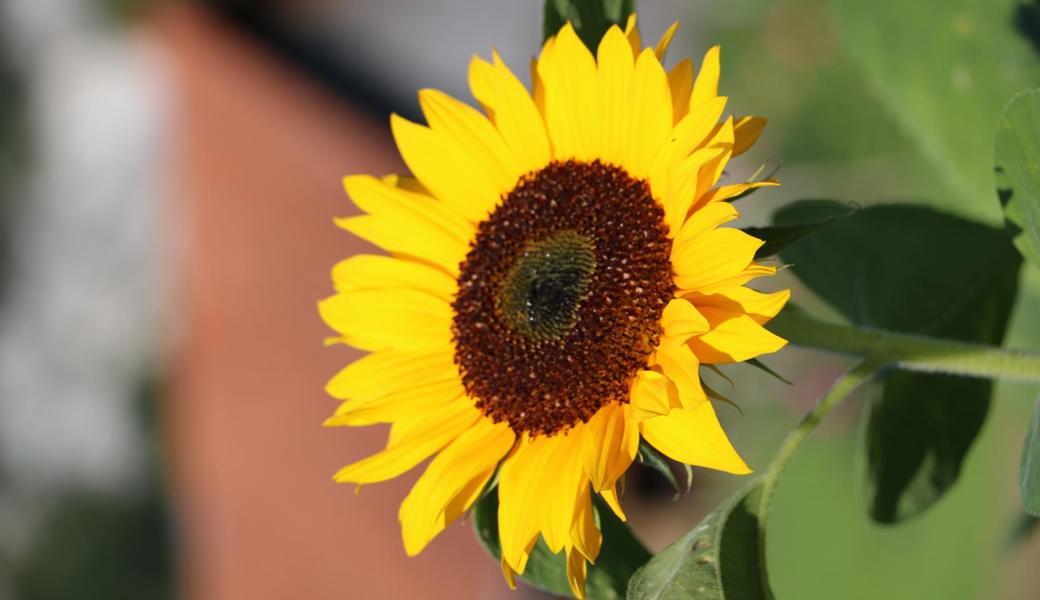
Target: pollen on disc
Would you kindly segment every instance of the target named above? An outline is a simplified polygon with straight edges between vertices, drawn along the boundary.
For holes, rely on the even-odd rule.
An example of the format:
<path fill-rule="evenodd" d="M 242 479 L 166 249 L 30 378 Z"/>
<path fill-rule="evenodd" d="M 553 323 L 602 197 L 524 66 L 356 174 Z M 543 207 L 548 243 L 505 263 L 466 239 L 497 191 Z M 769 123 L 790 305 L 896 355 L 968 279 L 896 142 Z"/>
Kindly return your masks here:
<path fill-rule="evenodd" d="M 551 435 L 591 418 L 604 404 L 627 401 L 631 379 L 647 362 L 660 337 L 660 317 L 674 290 L 670 259 L 671 246 L 661 206 L 653 199 L 647 182 L 631 178 L 623 169 L 598 162 L 555 162 L 524 177 L 480 226 L 460 269 L 452 328 L 455 356 L 465 388 L 481 410 L 495 421 L 507 421 L 516 432 Z"/>

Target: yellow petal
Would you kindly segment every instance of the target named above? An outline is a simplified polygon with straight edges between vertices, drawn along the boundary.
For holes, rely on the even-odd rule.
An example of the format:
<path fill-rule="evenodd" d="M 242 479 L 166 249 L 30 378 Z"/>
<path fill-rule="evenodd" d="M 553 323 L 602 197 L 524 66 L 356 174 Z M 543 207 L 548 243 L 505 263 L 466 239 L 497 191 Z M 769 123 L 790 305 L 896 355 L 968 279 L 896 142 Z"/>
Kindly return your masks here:
<path fill-rule="evenodd" d="M 589 484 L 583 469 L 583 459 L 582 444 L 585 426 L 580 423 L 565 433 L 556 435 L 558 441 L 545 471 L 539 474 L 538 478 L 528 483 L 539 488 L 542 494 L 542 535 L 548 548 L 554 553 L 559 552 L 570 540 L 571 531 L 582 490 L 587 490 Z"/>
<path fill-rule="evenodd" d="M 698 184 L 700 175 L 706 165 L 713 164 L 727 151 L 722 148 L 701 148 L 688 156 L 676 165 L 668 179 L 668 192 L 664 199 L 663 205 L 665 212 L 666 225 L 673 236 L 678 232 L 686 219 L 688 214 L 698 197 Z"/>
<path fill-rule="evenodd" d="M 617 493 L 616 488 L 611 488 L 611 489 L 599 491 L 601 496 L 605 502 L 617 516 L 622 521 L 627 521 L 627 518 L 621 506 Z"/>
<path fill-rule="evenodd" d="M 414 428 L 411 434 L 391 442 L 386 449 L 374 455 L 340 469 L 333 478 L 338 482 L 351 482 L 359 484 L 379 482 L 394 478 L 409 470 L 443 448 L 476 422 L 482 413 L 469 402 L 459 402 L 426 415 L 409 419 L 413 422 L 421 420 L 421 426 Z"/>
<path fill-rule="evenodd" d="M 701 166 L 722 153 L 722 149 L 716 148 L 703 149 L 690 156 L 694 149 L 704 144 L 707 136 L 712 132 L 725 106 L 726 98 L 717 98 L 695 113 L 686 114 L 673 128 L 653 159 L 650 169 L 649 180 L 653 192 L 666 208 L 666 219 L 673 233 L 680 226 L 689 208 L 697 198 L 697 184 Z"/>
<path fill-rule="evenodd" d="M 581 450 L 583 457 L 584 470 L 595 491 L 613 489 L 615 483 L 627 470 L 638 452 L 639 434 L 631 404 L 609 404 L 598 411 L 585 425 Z"/>
<path fill-rule="evenodd" d="M 689 102 L 693 81 L 693 63 L 688 59 L 683 59 L 667 73 L 673 106 L 673 122 L 678 123 L 689 111 Z"/>
<path fill-rule="evenodd" d="M 397 288 L 413 288 L 433 295 L 450 302 L 454 297 L 456 290 L 456 281 L 442 270 L 418 262 L 386 256 L 361 254 L 341 261 L 332 268 L 332 278 L 336 291 L 342 293 L 368 289 Z"/>
<path fill-rule="evenodd" d="M 642 48 L 640 34 L 637 25 L 637 17 L 636 13 L 631 13 L 627 19 L 624 33 L 629 42 L 633 58 L 639 55 Z"/>
<path fill-rule="evenodd" d="M 411 556 L 418 554 L 444 527 L 466 511 L 477 498 L 496 468 L 499 461 L 512 447 L 515 437 L 507 422 L 495 423 L 484 417 L 457 438 L 436 456 L 416 483 L 400 507 L 399 515 L 406 552 Z"/>
<path fill-rule="evenodd" d="M 500 560 L 500 565 L 508 586 L 513 590 L 517 590 L 516 581 L 516 573 L 504 558 L 503 556 Z"/>
<path fill-rule="evenodd" d="M 767 122 L 765 118 L 754 116 L 744 116 L 735 120 L 734 125 L 734 131 L 735 139 L 733 151 L 733 156 L 739 156 L 745 152 L 756 143 L 762 132 Z"/>
<path fill-rule="evenodd" d="M 693 294 L 687 297 L 696 306 L 714 308 L 713 315 L 725 314 L 718 311 L 727 311 L 735 315 L 740 314 L 746 314 L 760 324 L 766 323 L 782 309 L 790 297 L 790 290 L 784 290 L 772 293 L 759 292 L 743 286 L 738 286 L 716 292 L 712 294 Z"/>
<path fill-rule="evenodd" d="M 406 349 L 424 349 L 442 347 L 451 339 L 451 307 L 446 301 L 420 291 L 401 288 L 362 290 L 332 296 L 318 303 L 319 313 L 327 324 L 345 337 L 349 344 L 364 350 L 373 351 L 391 348 Z"/>
<path fill-rule="evenodd" d="M 739 218 L 739 214 L 736 208 L 730 203 L 715 203 L 704 207 L 694 212 L 686 221 L 674 239 L 672 252 L 673 260 L 684 253 L 689 245 L 700 236 L 715 229 L 721 225 Z"/>
<path fill-rule="evenodd" d="M 648 48 L 640 54 L 636 61 L 632 77 L 628 142 L 629 146 L 627 159 L 623 164 L 629 174 L 638 179 L 648 178 L 652 162 L 672 129 L 671 102 L 669 87 L 665 71 L 652 51 Z"/>
<path fill-rule="evenodd" d="M 419 102 L 430 128 L 453 146 L 453 150 L 459 153 L 470 167 L 479 171 L 479 176 L 488 178 L 496 189 L 497 196 L 509 192 L 523 173 L 495 126 L 481 113 L 468 105 L 437 90 L 426 89 L 419 91 Z"/>
<path fill-rule="evenodd" d="M 721 149 L 721 153 L 703 165 L 698 176 L 697 191 L 698 202 L 694 204 L 693 211 L 704 205 L 702 197 L 718 182 L 728 161 L 732 156 L 734 140 L 733 120 L 730 116 L 718 128 L 715 134 L 706 141 L 707 147 Z"/>
<path fill-rule="evenodd" d="M 695 408 L 673 410 L 669 414 L 644 421 L 640 425 L 643 437 L 658 450 L 673 460 L 696 466 L 705 467 L 736 474 L 746 474 L 751 472 L 732 446 L 718 420 L 711 402 L 703 402 Z"/>
<path fill-rule="evenodd" d="M 673 382 L 677 389 L 679 402 L 683 407 L 692 408 L 704 402 L 707 398 L 700 382 L 699 373 L 699 357 L 686 346 L 671 346 L 661 345 L 655 351 L 652 362 L 660 366 L 667 378 Z"/>
<path fill-rule="evenodd" d="M 538 436 L 532 439 L 524 438 L 514 453 L 503 462 L 499 472 L 499 508 L 498 515 L 500 539 L 503 559 L 518 573 L 523 573 L 528 556 L 541 528 L 541 509 L 544 499 L 545 490 L 540 486 L 559 437 Z"/>
<path fill-rule="evenodd" d="M 590 562 L 594 562 L 598 556 L 601 547 L 602 535 L 596 524 L 593 512 L 589 487 L 585 485 L 579 497 L 571 535 L 572 545 L 577 550 Z M 638 427 L 635 434 L 638 444 Z"/>
<path fill-rule="evenodd" d="M 758 277 L 769 276 L 775 275 L 777 271 L 776 267 L 771 266 L 758 263 L 753 263 L 732 277 L 724 278 L 712 284 L 698 287 L 696 291 L 701 294 L 711 294 L 738 286 L 741 286 Z"/>
<path fill-rule="evenodd" d="M 497 51 L 493 51 L 493 64 L 488 64 L 475 56 L 471 62 L 471 86 L 475 95 L 481 90 L 478 98 L 492 114 L 492 120 L 513 155 L 520 173 L 524 174 L 544 167 L 551 160 L 551 150 L 548 136 L 542 116 L 531 95 L 502 60 Z"/>
<path fill-rule="evenodd" d="M 672 40 L 679 25 L 678 21 L 675 21 L 663 34 L 655 48 L 655 54 L 658 60 L 663 62 L 667 50 Z"/>
<path fill-rule="evenodd" d="M 336 374 L 325 386 L 325 392 L 337 399 L 370 399 L 409 387 L 413 381 L 423 381 L 440 377 L 445 373 L 458 373 L 454 364 L 454 350 L 449 344 L 422 350 L 384 350 L 369 354 L 355 361 Z"/>
<path fill-rule="evenodd" d="M 435 411 L 452 404 L 457 400 L 465 397 L 465 391 L 457 375 L 449 372 L 439 378 L 413 382 L 408 386 L 374 398 L 362 400 L 348 400 L 341 405 L 333 416 L 325 420 L 325 426 L 353 426 L 384 422 L 394 422 Z"/>
<path fill-rule="evenodd" d="M 369 215 L 336 220 L 337 225 L 386 250 L 433 262 L 453 276 L 457 276 L 459 264 L 465 256 L 470 242 L 475 233 L 474 226 L 455 215 L 444 204 L 425 194 L 414 193 L 369 176 L 352 176 L 344 178 L 344 186 L 353 201 Z"/>
<path fill-rule="evenodd" d="M 602 114 L 602 160 L 609 164 L 622 165 L 629 152 L 629 123 L 632 110 L 630 106 L 631 100 L 629 92 L 634 65 L 634 60 L 627 40 L 619 28 L 613 26 L 606 32 L 599 45 L 597 55 L 597 84 Z"/>
<path fill-rule="evenodd" d="M 564 160 L 571 158 L 590 161 L 598 157 L 601 145 L 599 128 L 601 123 L 596 82 L 596 68 L 595 59 L 578 37 L 569 21 L 560 31 L 552 44 L 548 44 L 538 62 L 538 74 L 544 85 L 545 103 L 545 119 L 552 143 L 554 158 Z"/>
<path fill-rule="evenodd" d="M 765 354 L 777 351 L 788 343 L 783 339 L 770 332 L 748 315 L 741 314 L 735 315 L 731 312 L 711 307 L 702 307 L 702 311 L 710 321 L 716 321 L 710 331 L 690 340 L 689 344 L 700 360 L 710 364 L 721 364 L 744 361 Z"/>
<path fill-rule="evenodd" d="M 497 103 L 497 85 L 494 67 L 474 53 L 471 57 L 468 72 L 468 81 L 471 92 L 481 106 L 492 123 L 496 123 L 495 107 Z"/>
<path fill-rule="evenodd" d="M 691 337 L 708 331 L 709 327 L 708 321 L 688 300 L 681 298 L 674 298 L 666 306 L 661 317 L 661 326 L 663 331 L 662 344 L 680 345 Z"/>
<path fill-rule="evenodd" d="M 690 108 L 691 112 L 696 108 L 703 105 L 718 95 L 718 88 L 720 73 L 720 46 L 714 46 L 708 50 L 703 59 L 700 71 L 698 72 L 690 99 Z"/>
<path fill-rule="evenodd" d="M 635 409 L 634 416 L 640 420 L 666 414 L 673 408 L 681 406 L 678 396 L 678 391 L 674 382 L 663 374 L 655 371 L 641 370 L 635 375 L 630 391 L 630 400 Z"/>
<path fill-rule="evenodd" d="M 566 553 L 567 559 L 567 577 L 569 586 L 574 596 L 580 600 L 585 599 L 585 584 L 587 573 L 587 563 L 585 558 L 577 549 L 569 548 Z"/>
<path fill-rule="evenodd" d="M 779 182 L 772 179 L 760 181 L 726 185 L 711 189 L 696 203 L 699 206 L 704 206 L 733 198 L 751 189 L 763 187 L 780 186 Z"/>
<path fill-rule="evenodd" d="M 501 193 L 501 181 L 496 180 L 494 174 L 481 170 L 488 167 L 487 161 L 475 163 L 459 142 L 443 131 L 436 131 L 393 114 L 391 118 L 391 129 L 402 158 L 415 177 L 434 195 L 454 212 L 474 223 L 482 221 L 497 204 Z"/>
<path fill-rule="evenodd" d="M 756 252 L 764 242 L 737 229 L 721 228 L 705 232 L 695 237 L 677 253 L 673 254 L 673 267 L 676 273 L 675 282 L 680 289 L 695 291 L 735 276 L 751 264 Z"/>

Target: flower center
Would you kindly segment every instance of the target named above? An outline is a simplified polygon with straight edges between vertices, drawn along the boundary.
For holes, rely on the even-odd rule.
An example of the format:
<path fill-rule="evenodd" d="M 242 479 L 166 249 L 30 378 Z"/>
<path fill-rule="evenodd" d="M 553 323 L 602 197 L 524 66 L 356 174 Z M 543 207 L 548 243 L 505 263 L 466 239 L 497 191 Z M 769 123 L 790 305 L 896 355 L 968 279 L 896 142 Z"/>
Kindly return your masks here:
<path fill-rule="evenodd" d="M 518 433 L 553 435 L 590 418 L 602 407 L 612 402 L 627 402 L 632 377 L 644 366 L 659 341 L 661 312 L 674 293 L 670 256 L 671 245 L 660 206 L 652 197 L 647 183 L 630 177 L 623 169 L 596 162 L 555 162 L 524 177 L 481 224 L 460 270 L 452 327 L 455 355 L 464 386 L 480 410 L 497 422 L 506 421 Z"/>
<path fill-rule="evenodd" d="M 596 265 L 593 241 L 589 237 L 571 230 L 554 233 L 542 240 L 529 242 L 503 280 L 497 299 L 497 313 L 514 331 L 533 340 L 546 340 L 559 339 L 574 326 L 579 305 L 585 295 Z"/>

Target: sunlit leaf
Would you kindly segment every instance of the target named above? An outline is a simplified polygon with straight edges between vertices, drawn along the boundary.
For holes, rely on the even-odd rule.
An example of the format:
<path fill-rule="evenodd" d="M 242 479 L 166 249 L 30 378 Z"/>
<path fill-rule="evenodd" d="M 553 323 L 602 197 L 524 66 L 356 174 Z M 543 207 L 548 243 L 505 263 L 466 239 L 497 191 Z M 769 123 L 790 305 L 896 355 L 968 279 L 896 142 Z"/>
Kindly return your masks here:
<path fill-rule="evenodd" d="M 1001 344 L 1015 296 L 1021 259 L 1003 231 L 916 206 L 886 205 L 866 208 L 811 234 L 780 252 L 804 284 L 854 324 L 997 345 Z M 964 459 L 986 418 L 992 387 L 989 381 L 894 371 L 871 390 L 866 441 L 869 509 L 874 520 L 891 523 L 916 515 L 937 501 L 956 482 Z M 818 204 L 796 203 L 780 210 L 774 219 L 778 224 L 801 223 L 820 213 Z"/>
<path fill-rule="evenodd" d="M 1006 226 L 1020 252 L 1032 262 L 1034 266 L 1040 267 L 1040 90 L 1030 90 L 1016 95 L 1008 105 L 997 127 L 995 147 L 995 169 L 998 196 L 1004 212 Z"/>
<path fill-rule="evenodd" d="M 711 512 L 699 525 L 655 556 L 633 576 L 628 588 L 628 600 L 678 600 L 695 598 L 701 600 L 764 600 L 773 598 L 767 579 L 762 544 L 765 540 L 758 515 L 762 489 L 758 481 L 753 481 L 749 486 Z"/>

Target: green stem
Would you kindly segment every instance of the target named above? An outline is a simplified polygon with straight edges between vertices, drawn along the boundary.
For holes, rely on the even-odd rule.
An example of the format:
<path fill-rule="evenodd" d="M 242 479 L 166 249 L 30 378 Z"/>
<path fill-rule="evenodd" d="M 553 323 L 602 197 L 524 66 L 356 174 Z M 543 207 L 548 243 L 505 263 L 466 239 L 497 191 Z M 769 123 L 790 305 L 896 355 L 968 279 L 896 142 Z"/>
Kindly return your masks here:
<path fill-rule="evenodd" d="M 863 360 L 835 382 L 825 395 L 821 398 L 794 429 L 790 431 L 768 467 L 761 475 L 762 489 L 759 505 L 759 516 L 764 517 L 770 503 L 775 486 L 781 473 L 796 451 L 823 419 L 858 387 L 866 382 L 886 364 L 883 359 L 873 358 Z"/>
<path fill-rule="evenodd" d="M 736 499 L 748 502 L 748 508 L 758 519 L 758 548 L 760 564 L 759 574 L 762 579 L 761 586 L 767 592 L 765 597 L 769 600 L 773 600 L 767 572 L 764 566 L 767 558 L 765 554 L 768 513 L 776 486 L 782 472 L 797 450 L 824 418 L 857 388 L 869 380 L 885 366 L 885 360 L 876 358 L 869 358 L 860 362 L 834 383 L 830 389 L 789 433 L 769 465 Z"/>
<path fill-rule="evenodd" d="M 984 378 L 1009 379 L 1023 382 L 1040 383 L 1040 354 L 999 348 L 983 345 L 855 326 L 829 323 L 815 319 L 796 307 L 790 306 L 770 322 L 769 328 L 795 345 L 848 354 L 877 358 L 885 363 L 907 370 L 949 374 Z"/>

